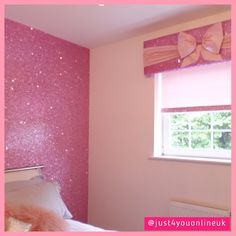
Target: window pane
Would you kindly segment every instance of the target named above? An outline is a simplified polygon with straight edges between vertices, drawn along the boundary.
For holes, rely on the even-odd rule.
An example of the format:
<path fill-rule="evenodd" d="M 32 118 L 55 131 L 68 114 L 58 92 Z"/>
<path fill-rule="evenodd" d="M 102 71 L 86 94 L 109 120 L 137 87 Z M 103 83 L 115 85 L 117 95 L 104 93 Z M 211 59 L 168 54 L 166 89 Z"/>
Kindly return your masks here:
<path fill-rule="evenodd" d="M 213 117 L 214 129 L 231 129 L 231 112 L 215 112 L 217 113 L 213 113 Z"/>
<path fill-rule="evenodd" d="M 189 146 L 189 137 L 188 132 L 172 132 L 172 134 L 171 138 L 172 142 L 171 146 L 177 148 L 188 148 Z"/>
<path fill-rule="evenodd" d="M 171 130 L 188 130 L 188 115 L 186 114 L 174 114 L 176 115 L 171 115 Z"/>
<path fill-rule="evenodd" d="M 206 113 L 196 112 L 197 113 L 192 113 L 190 117 L 191 117 L 191 129 L 195 130 L 199 130 L 210 129 L 211 119 L 210 113 Z"/>
<path fill-rule="evenodd" d="M 210 139 L 211 133 L 209 132 L 192 132 L 191 135 L 191 147 L 195 149 L 201 149 L 210 148 L 211 146 L 211 137 Z"/>
<path fill-rule="evenodd" d="M 231 149 L 231 132 L 214 132 L 214 148 L 217 149 L 225 149 L 227 150 Z"/>

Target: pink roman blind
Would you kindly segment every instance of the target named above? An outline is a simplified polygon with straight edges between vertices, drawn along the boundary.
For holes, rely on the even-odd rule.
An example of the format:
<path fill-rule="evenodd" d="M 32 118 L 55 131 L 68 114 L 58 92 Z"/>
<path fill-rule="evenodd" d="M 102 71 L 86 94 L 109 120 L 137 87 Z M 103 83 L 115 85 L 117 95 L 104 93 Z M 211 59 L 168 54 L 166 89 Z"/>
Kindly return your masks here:
<path fill-rule="evenodd" d="M 148 76 L 156 73 L 184 68 L 187 67 L 231 60 L 231 19 L 226 21 L 220 22 L 214 24 L 188 30 L 165 36 L 150 40 L 144 42 L 144 74 Z"/>
<path fill-rule="evenodd" d="M 161 91 L 162 97 L 161 104 L 162 112 L 185 112 L 189 111 L 230 110 L 231 98 L 231 63 L 232 62 L 228 61 L 223 63 L 215 63 L 209 64 L 205 66 L 198 66 L 193 67 L 183 70 L 169 71 L 162 74 Z"/>

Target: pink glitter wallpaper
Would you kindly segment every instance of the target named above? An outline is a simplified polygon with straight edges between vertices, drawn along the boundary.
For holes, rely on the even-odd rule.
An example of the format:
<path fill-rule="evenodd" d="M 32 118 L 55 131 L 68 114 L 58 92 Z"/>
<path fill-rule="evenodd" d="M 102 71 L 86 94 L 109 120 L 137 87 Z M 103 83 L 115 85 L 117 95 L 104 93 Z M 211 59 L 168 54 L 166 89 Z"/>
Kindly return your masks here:
<path fill-rule="evenodd" d="M 163 62 L 147 66 L 144 67 L 144 74 L 148 76 L 150 76 L 156 73 L 161 72 L 180 69 L 181 67 L 180 67 L 182 59 L 178 58 L 174 59 L 173 59 Z M 154 47 L 159 46 L 173 45 L 177 45 L 178 39 L 178 35 L 179 33 L 169 35 L 165 36 L 154 39 L 148 40 L 144 42 L 144 48 Z M 209 28 L 210 24 L 206 26 L 200 27 L 185 31 L 184 32 L 189 34 L 193 36 L 197 41 L 198 44 L 202 42 L 203 35 L 204 35 Z M 231 60 L 231 49 L 221 48 L 220 52 L 221 58 L 222 56 L 223 61 L 227 61 Z M 227 20 L 227 21 L 222 22 L 223 34 L 227 35 L 231 34 L 231 20 Z M 190 66 L 193 66 L 206 64 L 213 63 L 212 61 L 205 61 L 201 56 L 198 61 Z"/>
<path fill-rule="evenodd" d="M 5 150 L 5 168 L 23 167 L 40 164 L 45 165 L 44 174 L 47 179 L 58 181 L 62 189 L 62 197 L 76 220 L 87 222 L 88 180 L 88 121 L 89 89 L 89 49 L 71 43 L 47 34 L 33 28 L 6 19 L 5 24 Z"/>

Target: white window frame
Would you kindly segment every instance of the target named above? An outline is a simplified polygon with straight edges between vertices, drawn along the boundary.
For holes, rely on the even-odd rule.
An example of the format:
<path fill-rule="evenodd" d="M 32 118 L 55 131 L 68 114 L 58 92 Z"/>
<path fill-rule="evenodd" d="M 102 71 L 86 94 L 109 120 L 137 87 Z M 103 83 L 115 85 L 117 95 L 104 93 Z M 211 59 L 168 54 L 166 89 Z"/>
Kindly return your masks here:
<path fill-rule="evenodd" d="M 212 158 L 225 159 L 229 159 L 231 154 L 231 150 L 215 149 L 210 148 L 208 149 L 194 149 L 190 148 L 192 147 L 180 149 L 182 148 L 175 148 L 171 147 L 171 138 L 170 119 L 170 115 L 173 114 L 180 114 L 193 113 L 197 113 L 195 112 L 176 112 L 172 113 L 162 113 L 162 124 L 163 133 L 162 131 L 163 136 L 162 143 L 163 143 L 162 150 L 162 155 L 175 155 L 180 156 L 205 157 Z M 211 139 L 214 131 L 225 132 L 231 132 L 231 130 L 229 129 L 221 130 L 217 130 L 212 128 L 208 130 L 199 130 L 205 132 L 206 131 L 211 132 Z M 202 111 L 204 112 L 208 112 L 212 114 L 214 113 L 212 112 L 231 112 L 228 110 L 218 110 L 216 111 Z M 188 129 L 190 130 L 185 131 L 189 133 L 198 131 L 198 130 L 194 130 Z M 189 146 L 191 141 L 191 137 L 189 137 Z M 176 130 L 176 132 L 181 132 L 180 130 Z M 210 146 L 213 146 L 212 142 Z M 210 141 L 213 142 L 213 140 Z"/>
<path fill-rule="evenodd" d="M 153 156 L 158 158 L 175 159 L 195 161 L 206 161 L 224 163 L 231 163 L 231 150 L 219 150 L 219 151 L 195 149 L 193 153 L 193 149 L 185 150 L 181 150 L 173 148 L 166 148 L 162 145 L 169 143 L 168 137 L 168 134 L 164 136 L 164 132 L 170 132 L 168 123 L 168 119 L 165 119 L 165 113 L 162 113 L 162 73 L 155 74 L 154 80 L 155 86 L 154 96 L 155 97 L 154 108 L 154 151 Z M 165 141 L 164 139 L 165 136 Z"/>

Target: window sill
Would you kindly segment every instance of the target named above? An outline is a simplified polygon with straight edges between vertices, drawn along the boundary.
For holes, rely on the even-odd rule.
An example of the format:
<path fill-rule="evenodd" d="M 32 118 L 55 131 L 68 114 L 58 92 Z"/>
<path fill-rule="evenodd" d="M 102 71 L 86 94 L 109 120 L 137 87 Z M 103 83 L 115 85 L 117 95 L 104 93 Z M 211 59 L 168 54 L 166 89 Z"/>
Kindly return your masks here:
<path fill-rule="evenodd" d="M 159 160 L 172 161 L 176 161 L 193 162 L 207 163 L 216 164 L 231 165 L 231 160 L 215 159 L 193 157 L 177 156 L 153 156 L 148 158 L 151 160 L 156 160 L 161 161 Z"/>

